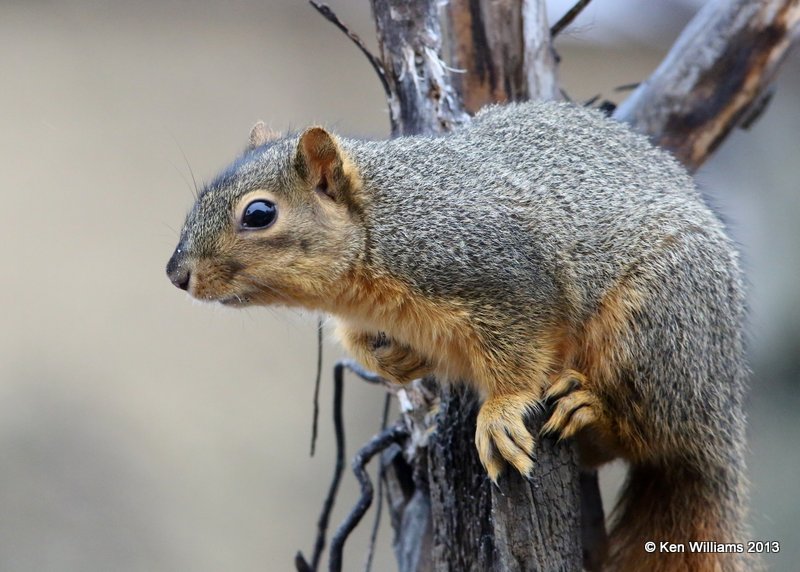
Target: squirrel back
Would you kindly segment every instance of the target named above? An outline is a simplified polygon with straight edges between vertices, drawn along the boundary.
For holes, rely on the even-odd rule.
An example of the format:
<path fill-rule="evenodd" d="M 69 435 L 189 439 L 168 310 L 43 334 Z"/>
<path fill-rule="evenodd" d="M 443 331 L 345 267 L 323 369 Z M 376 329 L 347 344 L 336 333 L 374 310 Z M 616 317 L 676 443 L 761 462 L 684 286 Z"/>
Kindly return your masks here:
<path fill-rule="evenodd" d="M 734 249 L 718 219 L 703 202 L 687 172 L 667 153 L 652 146 L 646 139 L 596 111 L 565 104 L 532 102 L 490 107 L 481 112 L 470 127 L 444 137 L 409 137 L 379 142 L 341 141 L 344 149 L 358 167 L 364 191 L 369 196 L 367 222 L 372 237 L 370 254 L 397 275 L 414 280 L 415 285 L 432 295 L 458 295 L 457 289 L 470 289 L 468 296 L 487 294 L 492 300 L 531 301 L 532 293 L 542 289 L 545 299 L 556 300 L 556 289 L 565 297 L 578 320 L 595 310 L 598 302 L 617 281 L 621 270 L 641 263 L 680 234 L 703 233 L 719 252 L 730 259 L 731 272 L 737 273 Z M 486 292 L 487 284 L 515 292 L 509 293 Z"/>
<path fill-rule="evenodd" d="M 485 109 L 469 127 L 441 137 L 411 137 L 372 142 L 340 138 L 318 127 L 281 139 L 256 128 L 249 151 L 198 196 L 167 269 L 171 281 L 197 298 L 231 305 L 284 304 L 325 311 L 337 318 L 339 336 L 346 348 L 374 372 L 401 383 L 432 373 L 449 382 L 472 384 L 483 398 L 476 429 L 476 448 L 489 475 L 495 482 L 508 464 L 524 474 L 531 470 L 535 439 L 526 426 L 527 416 L 550 409 L 546 432 L 577 440 L 583 463 L 591 467 L 619 457 L 631 464 L 629 479 L 616 509 L 607 568 L 614 570 L 745 570 L 748 565 L 741 554 L 699 554 L 688 551 L 688 541 L 744 542 L 745 501 L 743 404 L 747 373 L 743 342 L 744 292 L 736 248 L 682 166 L 638 134 L 594 111 L 563 104 L 532 102 Z M 645 540 L 685 543 L 688 552 L 669 555 L 644 551 Z"/>

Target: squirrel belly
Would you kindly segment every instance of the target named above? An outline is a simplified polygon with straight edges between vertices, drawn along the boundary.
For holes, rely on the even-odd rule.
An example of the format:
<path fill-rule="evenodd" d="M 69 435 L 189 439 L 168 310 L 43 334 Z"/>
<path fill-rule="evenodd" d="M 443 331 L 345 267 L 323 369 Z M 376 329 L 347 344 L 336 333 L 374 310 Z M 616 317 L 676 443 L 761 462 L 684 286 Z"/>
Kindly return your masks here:
<path fill-rule="evenodd" d="M 198 196 L 167 268 L 171 281 L 197 298 L 231 305 L 272 304 L 300 306 L 336 316 L 341 343 L 368 368 L 401 383 L 433 373 L 451 382 L 470 382 L 483 397 L 476 430 L 477 453 L 493 481 L 509 466 L 525 474 L 531 470 L 535 440 L 526 427 L 525 418 L 545 403 L 554 411 L 544 429 L 565 438 L 576 437 L 584 463 L 596 465 L 620 456 L 632 465 L 628 481 L 616 510 L 607 568 L 613 570 L 743 570 L 750 566 L 737 554 L 651 554 L 643 551 L 646 540 L 742 542 L 746 499 L 743 404 L 747 373 L 743 343 L 744 293 L 736 249 L 719 220 L 704 203 L 690 177 L 675 160 L 623 126 L 593 111 L 564 104 L 532 103 L 487 108 L 468 127 L 443 137 L 411 137 L 371 142 L 336 137 L 318 126 L 284 138 L 258 128 L 251 136 L 251 149 Z"/>

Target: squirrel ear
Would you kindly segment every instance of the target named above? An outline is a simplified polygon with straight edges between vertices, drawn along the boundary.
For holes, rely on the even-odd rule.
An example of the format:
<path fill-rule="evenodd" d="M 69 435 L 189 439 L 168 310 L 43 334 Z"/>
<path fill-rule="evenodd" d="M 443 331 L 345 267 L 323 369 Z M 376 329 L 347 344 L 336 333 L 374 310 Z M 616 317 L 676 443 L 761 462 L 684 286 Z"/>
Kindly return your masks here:
<path fill-rule="evenodd" d="M 345 161 L 341 150 L 333 135 L 321 127 L 311 127 L 301 134 L 298 146 L 295 165 L 299 175 L 316 190 L 322 192 L 337 201 L 346 201 L 350 188 L 350 182 L 345 169 Z"/>
<path fill-rule="evenodd" d="M 279 138 L 280 134 L 267 127 L 263 121 L 258 121 L 252 128 L 249 135 L 249 141 L 248 148 L 253 149 L 276 139 Z"/>

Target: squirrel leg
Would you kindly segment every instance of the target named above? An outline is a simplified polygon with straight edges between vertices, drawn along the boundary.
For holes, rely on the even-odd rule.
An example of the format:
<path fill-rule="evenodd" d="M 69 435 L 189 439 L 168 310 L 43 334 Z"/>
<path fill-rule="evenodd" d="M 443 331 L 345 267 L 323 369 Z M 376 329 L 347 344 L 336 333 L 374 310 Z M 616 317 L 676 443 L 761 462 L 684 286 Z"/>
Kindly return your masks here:
<path fill-rule="evenodd" d="M 408 346 L 382 336 L 377 341 L 373 351 L 373 358 L 377 363 L 380 371 L 389 379 L 398 383 L 404 384 L 428 375 L 432 372 L 432 368 L 427 359 Z"/>
<path fill-rule="evenodd" d="M 339 335 L 343 344 L 352 355 L 367 368 L 388 380 L 397 383 L 404 384 L 416 379 L 429 375 L 432 371 L 432 367 L 428 360 L 409 346 L 400 343 L 388 337 L 382 333 L 377 334 L 343 328 L 339 328 Z"/>
<path fill-rule="evenodd" d="M 580 373 L 573 370 L 564 370 L 558 376 L 550 387 L 546 390 L 544 400 L 545 405 L 553 409 L 549 419 L 542 428 L 542 435 L 557 435 L 560 440 L 572 437 L 580 430 L 592 425 L 601 424 L 604 416 L 602 406 L 598 397 L 586 388 L 586 378 Z"/>
<path fill-rule="evenodd" d="M 581 465 L 587 468 L 600 466 L 624 454 L 615 432 L 616 430 L 610 414 L 590 382 L 583 374 L 573 370 L 565 369 L 557 375 L 544 394 L 543 404 L 550 414 L 540 433 L 542 437 L 554 436 L 558 439 L 576 438 L 580 457 Z"/>
<path fill-rule="evenodd" d="M 490 396 L 483 404 L 478 414 L 475 440 L 479 457 L 491 480 L 496 483 L 507 461 L 524 476 L 529 475 L 533 468 L 532 456 L 535 445 L 534 439 L 526 425 L 526 420 L 539 406 L 539 396 L 532 390 L 518 393 L 504 394 Z"/>

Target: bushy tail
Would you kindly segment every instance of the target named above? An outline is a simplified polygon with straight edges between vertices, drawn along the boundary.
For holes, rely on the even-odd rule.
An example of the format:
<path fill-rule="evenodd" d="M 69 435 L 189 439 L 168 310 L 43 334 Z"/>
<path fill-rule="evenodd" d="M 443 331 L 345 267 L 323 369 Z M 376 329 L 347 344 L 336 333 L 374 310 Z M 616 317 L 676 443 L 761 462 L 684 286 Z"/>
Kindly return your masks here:
<path fill-rule="evenodd" d="M 716 475 L 704 475 L 680 468 L 632 467 L 618 503 L 612 514 L 614 522 L 610 536 L 610 554 L 605 570 L 616 572 L 729 572 L 750 571 L 759 568 L 745 553 L 736 552 L 741 542 L 747 551 L 742 522 L 745 490 L 737 472 L 722 470 Z"/>

